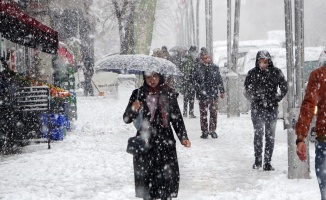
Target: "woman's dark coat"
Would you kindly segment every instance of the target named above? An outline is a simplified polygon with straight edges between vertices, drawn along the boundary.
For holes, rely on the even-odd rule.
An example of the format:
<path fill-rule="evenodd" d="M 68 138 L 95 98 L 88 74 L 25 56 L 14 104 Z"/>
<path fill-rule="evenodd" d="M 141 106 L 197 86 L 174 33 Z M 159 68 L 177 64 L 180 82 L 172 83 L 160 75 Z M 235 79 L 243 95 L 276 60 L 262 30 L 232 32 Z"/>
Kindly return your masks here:
<path fill-rule="evenodd" d="M 137 135 L 145 133 L 149 133 L 150 137 L 149 142 L 149 150 L 145 155 L 133 156 L 136 197 L 146 198 L 147 197 L 156 198 L 177 197 L 179 185 L 179 170 L 176 149 L 176 143 L 170 123 L 173 127 L 179 140 L 188 140 L 187 134 L 181 113 L 177 101 L 177 94 L 174 90 L 167 86 L 163 86 L 161 90 L 158 93 L 159 99 L 154 119 L 149 125 L 150 126 L 143 125 L 140 131 L 137 131 Z M 139 89 L 134 90 L 131 96 L 127 107 L 123 116 L 123 118 L 126 123 L 130 123 L 134 120 L 138 113 L 131 110 L 132 103 L 138 98 L 142 102 L 143 118 L 144 122 L 149 122 L 150 118 L 150 112 L 146 102 L 146 93 L 144 87 L 140 87 Z"/>

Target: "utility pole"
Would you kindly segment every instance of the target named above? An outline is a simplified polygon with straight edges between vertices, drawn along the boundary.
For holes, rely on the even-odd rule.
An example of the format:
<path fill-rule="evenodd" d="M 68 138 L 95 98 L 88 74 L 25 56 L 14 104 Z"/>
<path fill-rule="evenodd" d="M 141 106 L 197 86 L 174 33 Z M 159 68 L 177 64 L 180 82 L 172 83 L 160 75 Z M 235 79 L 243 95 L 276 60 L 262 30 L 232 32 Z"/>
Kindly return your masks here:
<path fill-rule="evenodd" d="M 231 33 L 232 35 L 231 26 L 231 0 L 227 0 L 227 63 L 228 71 L 231 71 L 232 69 L 232 61 L 231 57 L 232 53 L 231 44 L 232 43 L 231 40 Z"/>
<path fill-rule="evenodd" d="M 206 31 L 206 47 L 208 51 L 209 55 L 213 56 L 213 49 L 212 26 L 212 0 L 205 0 L 205 11 Z"/>
<path fill-rule="evenodd" d="M 190 44 L 193 45 L 197 44 L 196 43 L 196 35 L 195 24 L 194 13 L 193 0 L 191 0 L 190 3 L 190 9 L 191 25 L 191 40 Z"/>
<path fill-rule="evenodd" d="M 241 0 L 235 0 L 235 10 L 234 27 L 234 35 L 232 57 L 232 63 L 233 71 L 236 72 L 237 72 L 237 65 L 238 55 L 239 37 L 239 32 L 240 14 L 240 6 Z"/>
<path fill-rule="evenodd" d="M 240 0 L 236 0 L 235 3 L 235 9 L 234 30 L 234 34 L 233 49 L 231 49 L 231 4 L 232 0 L 228 0 L 227 3 L 227 41 L 228 60 L 227 87 L 227 117 L 233 117 L 237 116 L 238 117 L 240 116 L 239 101 L 239 78 L 237 72 L 237 60 L 238 54 L 239 36 L 239 32 L 240 10 Z"/>
<path fill-rule="evenodd" d="M 180 33 L 181 39 L 180 44 L 183 45 L 185 45 L 185 35 L 184 37 L 185 33 L 185 29 L 184 26 L 185 28 L 184 15 L 184 9 L 182 7 L 178 7 L 180 8 L 181 24 L 180 31 L 181 29 L 181 35 Z"/>
<path fill-rule="evenodd" d="M 295 14 L 295 53 L 296 60 L 295 58 L 296 80 L 297 78 L 296 85 L 296 100 L 297 100 L 296 104 L 301 105 L 303 98 L 303 91 L 302 93 L 303 85 L 303 75 L 304 55 L 304 26 L 303 28 L 304 23 L 303 19 L 304 19 L 303 15 L 304 13 L 303 0 L 296 0 L 294 1 L 295 5 L 295 10 L 294 8 Z"/>
<path fill-rule="evenodd" d="M 188 7 L 188 3 L 186 0 L 183 12 L 185 25 L 185 32 L 184 37 L 185 39 L 184 46 L 188 46 L 189 38 L 189 20 L 188 9 L 189 5 Z"/>
<path fill-rule="evenodd" d="M 296 57 L 296 66 L 294 69 L 293 60 L 293 40 L 292 17 L 292 9 L 291 0 L 284 0 L 285 10 L 285 20 L 286 42 L 287 73 L 288 87 L 288 92 L 287 96 L 288 106 L 287 113 L 288 111 L 288 117 L 286 126 L 288 135 L 288 179 L 306 179 L 310 178 L 309 171 L 310 171 L 309 158 L 309 143 L 306 138 L 307 152 L 307 162 L 301 162 L 296 154 L 296 146 L 295 142 L 296 136 L 294 128 L 298 117 L 301 103 L 302 99 L 302 71 L 301 69 L 304 62 L 303 49 L 303 0 L 295 0 L 295 23 Z M 294 98 L 299 99 L 295 103 Z M 293 77 L 294 73 L 297 76 Z"/>
<path fill-rule="evenodd" d="M 200 0 L 197 0 L 196 3 L 196 46 L 199 48 L 197 49 L 201 48 L 199 46 L 199 6 Z"/>
<path fill-rule="evenodd" d="M 212 6 L 213 8 L 212 4 L 212 0 L 209 0 L 209 43 L 207 47 L 209 50 L 210 55 L 212 56 L 212 60 L 213 58 L 213 22 L 212 24 L 213 19 Z"/>

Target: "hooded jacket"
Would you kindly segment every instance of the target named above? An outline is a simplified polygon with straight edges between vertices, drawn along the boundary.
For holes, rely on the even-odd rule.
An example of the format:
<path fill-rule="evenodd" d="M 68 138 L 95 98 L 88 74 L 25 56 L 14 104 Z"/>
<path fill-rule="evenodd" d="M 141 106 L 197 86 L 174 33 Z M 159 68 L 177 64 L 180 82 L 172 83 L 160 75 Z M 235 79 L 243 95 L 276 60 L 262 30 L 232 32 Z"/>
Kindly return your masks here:
<path fill-rule="evenodd" d="M 269 52 L 265 50 L 261 51 L 258 51 L 256 58 L 256 63 L 254 68 L 249 71 L 244 83 L 245 90 L 245 94 L 246 98 L 251 101 L 251 109 L 265 110 L 276 110 L 278 107 L 278 102 L 281 101 L 287 92 L 287 83 L 283 74 L 281 70 L 273 65 Z M 269 65 L 266 70 L 261 70 L 257 62 L 261 59 L 267 59 Z M 278 94 L 278 88 L 279 88 L 282 93 Z"/>
<path fill-rule="evenodd" d="M 307 137 L 311 122 L 313 118 L 316 106 L 317 106 L 317 112 L 316 114 L 317 118 L 316 122 L 315 131 L 317 135 L 317 139 L 319 138 L 323 138 L 326 133 L 326 115 L 325 117 L 326 109 L 326 65 L 312 71 L 309 77 L 308 83 L 306 89 L 305 96 L 300 109 L 300 114 L 295 129 L 297 135 L 302 135 L 305 137 Z"/>

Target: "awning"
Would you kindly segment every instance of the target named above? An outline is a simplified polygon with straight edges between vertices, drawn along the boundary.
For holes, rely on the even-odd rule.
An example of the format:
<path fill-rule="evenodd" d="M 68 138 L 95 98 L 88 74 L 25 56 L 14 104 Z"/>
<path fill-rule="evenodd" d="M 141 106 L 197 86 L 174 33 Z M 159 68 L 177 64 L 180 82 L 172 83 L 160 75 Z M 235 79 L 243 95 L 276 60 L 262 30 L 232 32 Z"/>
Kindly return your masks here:
<path fill-rule="evenodd" d="M 68 49 L 64 43 L 59 42 L 59 46 L 58 53 L 59 57 L 61 58 L 64 63 L 69 63 L 73 65 L 74 63 L 74 57 L 72 52 Z"/>
<path fill-rule="evenodd" d="M 58 32 L 36 20 L 20 10 L 17 6 L 12 3 L 6 2 L 4 0 L 0 0 L 0 31 L 3 37 L 11 41 L 28 47 L 35 48 L 41 51 L 52 54 L 57 54 L 58 46 Z"/>

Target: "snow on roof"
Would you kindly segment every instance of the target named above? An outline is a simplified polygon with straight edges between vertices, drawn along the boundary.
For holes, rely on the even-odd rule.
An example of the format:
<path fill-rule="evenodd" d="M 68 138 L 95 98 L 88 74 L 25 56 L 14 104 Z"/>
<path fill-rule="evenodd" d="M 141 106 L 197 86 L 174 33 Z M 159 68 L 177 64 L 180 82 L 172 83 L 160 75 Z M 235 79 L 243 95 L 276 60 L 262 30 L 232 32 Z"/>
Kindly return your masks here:
<path fill-rule="evenodd" d="M 279 40 L 248 40 L 244 41 L 240 41 L 239 44 L 239 48 L 246 47 L 254 47 L 259 48 L 259 47 L 268 45 L 281 47 L 282 42 Z M 223 41 L 214 41 L 213 43 L 213 47 L 215 48 L 222 47 L 226 47 L 227 45 L 227 41 L 225 40 L 221 40 Z"/>
<path fill-rule="evenodd" d="M 118 77 L 118 79 L 137 79 L 135 75 L 136 74 L 119 74 Z"/>
<path fill-rule="evenodd" d="M 238 53 L 244 53 L 248 52 L 253 49 L 257 52 L 259 49 L 264 50 L 271 50 L 275 48 L 277 49 L 281 48 L 282 41 L 278 40 L 248 40 L 246 41 L 240 41 L 239 44 Z M 219 67 L 223 67 L 225 62 L 227 59 L 227 42 L 228 41 L 225 40 L 221 41 L 214 41 L 213 44 L 213 57 L 214 63 L 218 63 Z"/>
<path fill-rule="evenodd" d="M 305 61 L 318 61 L 321 53 L 323 49 L 323 47 L 305 47 L 304 50 L 305 57 Z"/>

